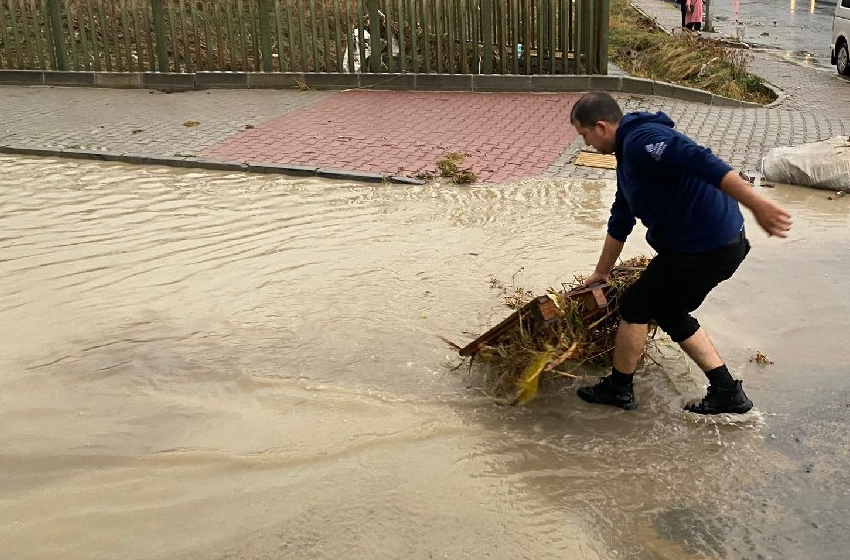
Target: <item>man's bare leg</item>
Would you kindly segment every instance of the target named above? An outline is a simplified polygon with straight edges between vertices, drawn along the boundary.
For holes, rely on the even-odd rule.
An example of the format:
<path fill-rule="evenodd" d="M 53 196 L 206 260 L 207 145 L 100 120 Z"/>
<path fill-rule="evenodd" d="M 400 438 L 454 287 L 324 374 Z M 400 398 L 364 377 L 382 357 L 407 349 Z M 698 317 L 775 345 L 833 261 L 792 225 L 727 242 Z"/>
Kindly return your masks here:
<path fill-rule="evenodd" d="M 618 329 L 615 340 L 615 345 L 613 357 L 613 366 L 616 370 L 625 374 L 634 374 L 639 360 L 645 349 L 648 330 L 648 324 L 643 324 L 631 323 L 621 320 Z"/>
<path fill-rule="evenodd" d="M 724 365 L 724 364 L 704 329 L 700 327 L 697 332 L 687 339 L 679 343 L 682 348 L 704 373 Z"/>

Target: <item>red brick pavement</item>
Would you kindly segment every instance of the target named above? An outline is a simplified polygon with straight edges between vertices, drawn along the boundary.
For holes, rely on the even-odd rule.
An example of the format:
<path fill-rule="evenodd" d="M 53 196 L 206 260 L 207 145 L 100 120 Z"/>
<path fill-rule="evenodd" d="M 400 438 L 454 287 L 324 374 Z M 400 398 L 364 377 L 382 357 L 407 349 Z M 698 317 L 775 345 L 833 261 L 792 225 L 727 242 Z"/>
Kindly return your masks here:
<path fill-rule="evenodd" d="M 502 182 L 517 178 L 538 176 L 556 160 L 575 137 L 575 132 L 569 124 L 569 112 L 578 95 L 549 94 L 346 91 L 304 108 L 272 119 L 217 143 L 206 150 L 204 155 L 217 159 L 255 163 L 283 163 L 414 176 L 421 172 L 436 171 L 435 162 L 447 153 L 460 152 L 470 155 L 460 166 L 472 170 L 480 182 Z"/>

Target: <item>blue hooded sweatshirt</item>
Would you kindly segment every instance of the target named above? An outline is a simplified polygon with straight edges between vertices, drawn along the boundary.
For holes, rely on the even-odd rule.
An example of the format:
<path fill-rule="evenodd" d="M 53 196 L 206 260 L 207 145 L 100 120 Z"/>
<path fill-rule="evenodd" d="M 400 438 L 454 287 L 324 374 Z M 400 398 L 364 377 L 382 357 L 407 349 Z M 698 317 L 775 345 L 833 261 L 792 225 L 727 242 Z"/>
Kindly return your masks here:
<path fill-rule="evenodd" d="M 646 238 L 651 247 L 658 252 L 700 253 L 728 244 L 742 229 L 744 220 L 737 202 L 719 188 L 720 181 L 732 168 L 712 153 L 710 149 L 700 146 L 673 128 L 674 122 L 663 112 L 654 113 L 640 112 L 624 115 L 616 132 L 615 151 L 617 162 L 617 189 L 608 224 L 608 234 L 624 243 L 639 218 L 648 230 Z"/>

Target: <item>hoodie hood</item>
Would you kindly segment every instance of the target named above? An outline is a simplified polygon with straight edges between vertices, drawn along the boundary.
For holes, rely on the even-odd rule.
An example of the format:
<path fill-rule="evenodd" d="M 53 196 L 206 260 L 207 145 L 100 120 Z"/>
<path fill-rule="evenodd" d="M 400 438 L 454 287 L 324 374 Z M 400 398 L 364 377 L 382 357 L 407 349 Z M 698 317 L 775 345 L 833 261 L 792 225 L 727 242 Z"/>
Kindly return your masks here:
<path fill-rule="evenodd" d="M 637 126 L 644 124 L 656 124 L 666 126 L 670 128 L 674 128 L 674 123 L 665 112 L 652 113 L 646 112 L 633 112 L 624 115 L 618 126 L 615 139 L 615 153 L 618 158 L 622 155 L 623 142 L 625 138 L 631 130 Z"/>

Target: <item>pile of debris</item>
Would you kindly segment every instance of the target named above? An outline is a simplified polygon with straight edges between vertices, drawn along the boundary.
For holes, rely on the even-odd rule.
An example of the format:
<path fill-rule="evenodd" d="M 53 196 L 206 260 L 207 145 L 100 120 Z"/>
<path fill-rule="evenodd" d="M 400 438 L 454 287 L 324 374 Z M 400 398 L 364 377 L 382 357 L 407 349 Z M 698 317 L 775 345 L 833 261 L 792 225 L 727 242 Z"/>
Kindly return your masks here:
<path fill-rule="evenodd" d="M 544 295 L 526 300 L 527 291 L 516 289 L 514 295 L 506 299 L 506 305 L 516 310 L 510 316 L 459 351 L 469 369 L 480 367 L 484 380 L 483 390 L 497 401 L 509 404 L 525 404 L 536 396 L 541 377 L 548 374 L 575 377 L 577 368 L 587 363 L 601 367 L 610 365 L 616 332 L 619 321 L 618 301 L 625 289 L 634 282 L 649 263 L 649 257 L 635 257 L 614 268 L 607 283 L 584 286 L 582 278 L 577 278 L 574 284 L 563 286 L 563 291 L 550 290 Z"/>

